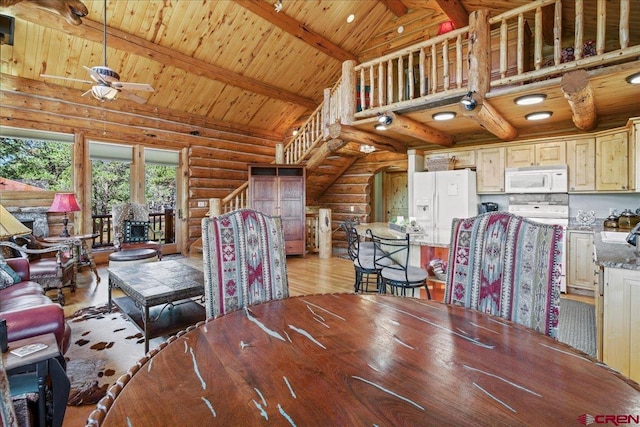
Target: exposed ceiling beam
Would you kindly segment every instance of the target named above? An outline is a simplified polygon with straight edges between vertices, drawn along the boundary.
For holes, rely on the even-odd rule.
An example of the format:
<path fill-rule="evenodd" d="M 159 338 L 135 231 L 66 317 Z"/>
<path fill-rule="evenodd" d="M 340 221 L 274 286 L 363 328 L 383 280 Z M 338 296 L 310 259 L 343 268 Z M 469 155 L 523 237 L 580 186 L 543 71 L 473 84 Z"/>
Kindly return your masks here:
<path fill-rule="evenodd" d="M 505 119 L 488 101 L 478 94 L 472 94 L 473 99 L 476 101 L 476 106 L 471 110 L 466 109 L 460 104 L 461 114 L 469 118 L 475 122 L 480 126 L 499 138 L 504 141 L 510 141 L 514 139 L 518 136 L 518 130 Z"/>
<path fill-rule="evenodd" d="M 453 137 L 450 135 L 417 121 L 389 111 L 382 114 L 391 117 L 392 123 L 386 127 L 391 131 L 415 138 L 425 142 L 445 146 L 449 146 L 453 145 L 454 141 Z"/>
<path fill-rule="evenodd" d="M 456 28 L 463 28 L 469 24 L 469 14 L 459 0 L 435 0 L 438 5 L 452 22 L 454 22 Z"/>
<path fill-rule="evenodd" d="M 564 74 L 561 80 L 561 89 L 571 108 L 573 122 L 579 130 L 586 131 L 593 130 L 597 124 L 597 116 L 595 104 L 594 94 L 590 83 L 588 74 L 586 70 L 576 70 Z"/>
<path fill-rule="evenodd" d="M 146 40 L 116 29 L 107 27 L 109 47 L 124 51 L 139 56 L 149 58 L 164 65 L 178 68 L 190 73 L 275 99 L 287 102 L 314 110 L 318 104 L 313 100 L 285 90 L 225 69 L 153 43 Z M 63 22 L 57 17 L 45 11 L 27 8 L 19 4 L 12 7 L 16 17 L 23 20 L 57 30 L 61 30 L 68 34 L 98 43 L 103 43 L 103 23 L 84 18 L 82 25 L 76 26 Z"/>
<path fill-rule="evenodd" d="M 357 56 L 335 44 L 312 30 L 305 25 L 288 16 L 284 11 L 280 12 L 276 12 L 275 8 L 270 4 L 261 0 L 235 0 L 237 4 L 243 7 L 304 42 L 327 55 L 342 62 L 348 60 L 357 60 Z"/>
<path fill-rule="evenodd" d="M 402 153 L 406 153 L 407 149 L 406 143 L 384 136 L 373 133 L 367 132 L 351 126 L 338 123 L 335 123 L 329 126 L 329 134 L 332 139 L 339 139 L 348 142 L 356 142 L 373 146 L 379 150 Z"/>
<path fill-rule="evenodd" d="M 406 5 L 400 0 L 379 0 L 397 17 L 403 16 L 408 13 L 408 9 Z"/>

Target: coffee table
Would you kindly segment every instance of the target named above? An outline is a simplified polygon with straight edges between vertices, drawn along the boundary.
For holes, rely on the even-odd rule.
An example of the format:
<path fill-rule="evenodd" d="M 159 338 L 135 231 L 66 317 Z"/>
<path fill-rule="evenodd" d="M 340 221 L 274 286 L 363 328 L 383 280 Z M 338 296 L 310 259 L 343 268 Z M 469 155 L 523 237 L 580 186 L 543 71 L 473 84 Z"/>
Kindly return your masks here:
<path fill-rule="evenodd" d="M 130 320 L 144 333 L 145 341 L 145 353 L 149 352 L 149 340 L 159 336 L 170 335 L 184 329 L 189 326 L 205 319 L 206 313 L 205 308 L 192 299 L 204 295 L 204 273 L 196 269 L 176 261 L 171 260 L 167 261 L 109 268 L 109 281 L 108 302 L 110 311 L 114 302 Z M 126 295 L 122 297 L 112 298 L 112 291 L 115 287 L 119 289 Z"/>

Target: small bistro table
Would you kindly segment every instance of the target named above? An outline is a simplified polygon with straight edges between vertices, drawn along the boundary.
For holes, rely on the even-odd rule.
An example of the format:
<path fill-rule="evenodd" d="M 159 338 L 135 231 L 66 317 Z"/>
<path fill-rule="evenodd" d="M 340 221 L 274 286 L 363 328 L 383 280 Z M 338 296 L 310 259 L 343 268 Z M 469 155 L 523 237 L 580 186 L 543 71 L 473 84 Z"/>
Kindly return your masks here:
<path fill-rule="evenodd" d="M 637 416 L 640 412 L 639 386 L 571 347 L 534 331 L 482 313 L 437 302 L 381 295 L 323 294 L 270 301 L 203 322 L 170 339 L 115 384 L 88 419 L 89 426 L 102 419 L 101 426 L 146 425 L 261 425 L 269 422 L 278 425 L 573 425 L 588 417 Z"/>
<path fill-rule="evenodd" d="M 132 322 L 144 333 L 145 341 L 145 353 L 149 352 L 149 340 L 155 337 L 173 334 L 205 318 L 206 312 L 205 307 L 195 302 L 192 298 L 204 296 L 204 272 L 176 261 L 169 260 L 160 262 L 120 266 L 108 269 L 109 278 L 108 302 L 110 311 L 114 302 Z M 113 288 L 118 288 L 126 295 L 122 297 L 112 298 L 112 292 Z"/>
<path fill-rule="evenodd" d="M 74 278 L 82 267 L 89 266 L 96 278 L 96 282 L 99 283 L 101 279 L 98 273 L 96 265 L 91 251 L 92 244 L 87 244 L 88 241 L 92 241 L 98 236 L 97 232 L 92 234 L 74 235 L 63 237 L 56 237 L 52 236 L 43 238 L 44 241 L 49 243 L 60 244 L 62 243 L 71 245 L 73 250 L 74 260 Z"/>

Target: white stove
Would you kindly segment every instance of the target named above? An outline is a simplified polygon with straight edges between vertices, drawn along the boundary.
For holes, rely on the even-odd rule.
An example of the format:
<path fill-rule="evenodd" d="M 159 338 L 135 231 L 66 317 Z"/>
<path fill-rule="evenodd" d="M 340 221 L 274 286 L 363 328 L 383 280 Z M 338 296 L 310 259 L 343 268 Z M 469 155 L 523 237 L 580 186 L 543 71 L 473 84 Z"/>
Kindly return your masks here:
<path fill-rule="evenodd" d="M 531 220 L 545 224 L 556 224 L 564 227 L 563 237 L 562 266 L 561 285 L 561 292 L 566 293 L 566 269 L 567 237 L 566 228 L 569 223 L 569 217 L 568 194 L 519 194 L 509 196 L 509 201 L 508 212 Z"/>

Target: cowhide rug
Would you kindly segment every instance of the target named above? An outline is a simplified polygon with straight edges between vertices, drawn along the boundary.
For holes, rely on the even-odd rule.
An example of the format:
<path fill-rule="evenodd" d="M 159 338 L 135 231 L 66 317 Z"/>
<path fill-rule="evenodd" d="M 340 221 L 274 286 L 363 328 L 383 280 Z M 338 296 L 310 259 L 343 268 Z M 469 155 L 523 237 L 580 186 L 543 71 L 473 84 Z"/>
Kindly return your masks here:
<path fill-rule="evenodd" d="M 108 309 L 106 305 L 97 307 L 88 307 L 77 311 L 66 319 L 72 329 L 70 346 L 65 355 L 67 362 L 67 374 L 71 383 L 71 388 L 68 404 L 77 406 L 95 404 L 105 395 L 108 388 L 113 383 L 140 359 L 144 356 L 144 340 L 143 335 L 115 306 L 111 314 Z"/>

